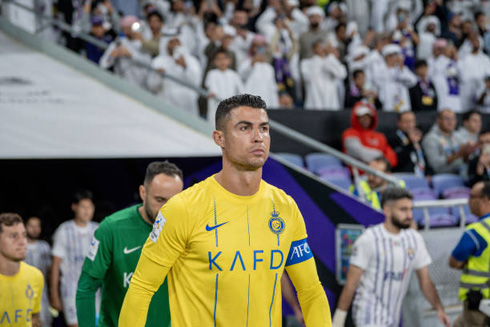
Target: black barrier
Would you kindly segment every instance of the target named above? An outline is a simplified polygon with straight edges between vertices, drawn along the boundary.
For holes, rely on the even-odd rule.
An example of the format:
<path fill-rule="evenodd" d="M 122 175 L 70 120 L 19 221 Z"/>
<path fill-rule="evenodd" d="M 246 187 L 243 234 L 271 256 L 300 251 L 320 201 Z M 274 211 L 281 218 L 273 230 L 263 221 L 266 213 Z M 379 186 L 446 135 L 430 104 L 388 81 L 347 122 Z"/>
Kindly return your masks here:
<path fill-rule="evenodd" d="M 341 150 L 341 138 L 343 131 L 351 126 L 351 110 L 333 111 L 319 111 L 295 109 L 296 110 L 279 110 L 271 109 L 269 112 L 269 118 L 296 130 L 316 140 L 340 150 Z M 315 151 L 306 146 L 272 130 L 271 132 L 273 152 L 286 152 L 304 155 Z M 376 130 L 383 133 L 389 139 L 396 129 L 397 113 L 391 112 L 384 112 L 378 111 L 378 126 Z M 425 133 L 432 127 L 436 120 L 437 112 L 416 112 L 417 126 Z M 482 114 L 482 125 L 484 129 L 490 127 L 490 114 Z M 462 114 L 458 114 L 458 126 L 461 126 Z"/>

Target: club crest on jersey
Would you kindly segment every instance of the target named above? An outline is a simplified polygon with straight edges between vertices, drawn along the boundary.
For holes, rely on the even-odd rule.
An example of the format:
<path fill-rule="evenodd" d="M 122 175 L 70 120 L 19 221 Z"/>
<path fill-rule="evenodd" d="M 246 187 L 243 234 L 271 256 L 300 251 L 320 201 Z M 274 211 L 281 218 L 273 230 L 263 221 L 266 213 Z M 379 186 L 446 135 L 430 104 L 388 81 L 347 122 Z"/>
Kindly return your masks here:
<path fill-rule="evenodd" d="M 34 294 L 34 292 L 30 284 L 28 284 L 26 289 L 25 294 L 28 299 L 32 299 L 32 298 Z"/>
<path fill-rule="evenodd" d="M 415 250 L 413 248 L 409 247 L 407 251 L 408 256 L 410 260 L 413 260 L 415 256 Z"/>
<path fill-rule="evenodd" d="M 166 221 L 166 220 L 161 213 L 160 211 L 153 225 L 153 229 L 151 233 L 150 232 L 150 237 L 153 242 L 156 243 L 164 225 Z"/>
<path fill-rule="evenodd" d="M 271 232 L 278 235 L 282 233 L 284 233 L 283 232 L 285 228 L 285 223 L 283 219 L 279 216 L 280 212 L 273 211 L 271 214 L 268 225 Z"/>

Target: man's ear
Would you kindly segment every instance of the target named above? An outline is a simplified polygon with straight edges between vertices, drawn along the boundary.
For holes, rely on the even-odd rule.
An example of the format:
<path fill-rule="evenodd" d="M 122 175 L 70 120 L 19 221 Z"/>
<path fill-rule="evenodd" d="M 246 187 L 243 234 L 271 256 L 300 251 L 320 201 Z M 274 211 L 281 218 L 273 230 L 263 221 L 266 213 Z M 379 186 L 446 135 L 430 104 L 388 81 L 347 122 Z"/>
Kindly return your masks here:
<path fill-rule="evenodd" d="M 217 130 L 216 129 L 213 133 L 213 137 L 215 144 L 222 148 L 224 147 L 224 135 L 223 131 Z"/>
<path fill-rule="evenodd" d="M 144 201 L 146 197 L 146 190 L 144 186 L 145 185 L 140 185 L 139 188 L 139 194 L 142 201 Z"/>

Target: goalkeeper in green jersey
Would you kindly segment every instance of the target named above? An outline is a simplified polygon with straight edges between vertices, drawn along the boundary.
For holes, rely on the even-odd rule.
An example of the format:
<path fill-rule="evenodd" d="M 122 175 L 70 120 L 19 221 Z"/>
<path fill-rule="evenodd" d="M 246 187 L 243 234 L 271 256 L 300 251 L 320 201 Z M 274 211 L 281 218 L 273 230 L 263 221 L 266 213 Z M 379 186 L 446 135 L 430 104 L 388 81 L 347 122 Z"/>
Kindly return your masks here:
<path fill-rule="evenodd" d="M 76 302 L 79 327 L 95 327 L 96 323 L 95 295 L 98 288 L 102 287 L 100 315 L 97 326 L 108 327 L 116 327 L 118 323 L 119 313 L 133 273 L 140 257 L 142 247 L 152 230 L 152 226 L 159 210 L 172 196 L 183 190 L 183 178 L 182 171 L 175 165 L 166 161 L 150 163 L 147 169 L 143 185 L 139 186 L 139 193 L 143 203 L 119 211 L 105 218 L 96 232 L 92 241 L 90 250 L 85 260 L 79 282 L 76 298 Z M 170 318 L 167 283 L 165 282 L 154 295 L 149 308 L 146 327 L 169 326 Z"/>

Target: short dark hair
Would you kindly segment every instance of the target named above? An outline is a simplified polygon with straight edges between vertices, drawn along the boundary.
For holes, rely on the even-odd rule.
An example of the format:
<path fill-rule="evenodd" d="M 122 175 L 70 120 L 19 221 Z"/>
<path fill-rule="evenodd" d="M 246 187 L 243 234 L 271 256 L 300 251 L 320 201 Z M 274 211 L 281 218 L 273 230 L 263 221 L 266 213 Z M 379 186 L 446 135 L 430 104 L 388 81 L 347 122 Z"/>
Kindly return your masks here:
<path fill-rule="evenodd" d="M 8 226 L 13 226 L 19 223 L 22 223 L 23 225 L 23 221 L 20 215 L 16 213 L 1 213 L 0 216 L 0 233 L 2 233 L 3 229 L 3 225 Z"/>
<path fill-rule="evenodd" d="M 397 116 L 397 121 L 400 121 L 403 116 L 404 115 L 408 113 L 413 113 L 413 111 L 409 110 L 405 111 L 403 111 L 398 113 Z"/>
<path fill-rule="evenodd" d="M 230 54 L 229 54 L 228 50 L 224 49 L 226 48 L 221 47 L 217 49 L 213 57 L 213 61 L 219 54 L 224 54 L 228 57 L 230 58 Z"/>
<path fill-rule="evenodd" d="M 347 27 L 346 23 L 342 22 L 338 23 L 335 27 L 335 33 L 337 33 L 340 29 L 340 28 L 344 27 L 345 28 Z"/>
<path fill-rule="evenodd" d="M 217 109 L 215 117 L 215 128 L 218 130 L 223 130 L 225 126 L 225 122 L 229 117 L 230 112 L 234 109 L 241 106 L 245 106 L 258 109 L 262 109 L 267 110 L 267 106 L 264 100 L 260 96 L 256 96 L 248 94 L 242 94 L 240 95 L 233 96 L 220 102 Z"/>
<path fill-rule="evenodd" d="M 413 196 L 411 192 L 403 188 L 399 187 L 390 187 L 386 188 L 382 195 L 381 206 L 383 207 L 388 203 L 393 201 L 397 201 L 406 198 L 412 200 Z"/>
<path fill-rule="evenodd" d="M 415 69 L 422 67 L 427 67 L 428 65 L 427 61 L 422 59 L 421 60 L 417 60 L 415 63 Z"/>
<path fill-rule="evenodd" d="M 471 110 L 466 112 L 462 115 L 462 121 L 468 121 L 471 117 L 472 115 L 477 114 L 481 116 L 481 113 L 479 111 L 475 110 Z"/>
<path fill-rule="evenodd" d="M 370 161 L 383 162 L 385 164 L 386 168 L 386 172 L 390 172 L 392 171 L 392 167 L 390 163 L 387 159 L 387 158 L 382 155 L 377 157 Z"/>
<path fill-rule="evenodd" d="M 487 197 L 485 198 L 490 199 L 490 181 L 486 180 L 481 182 L 483 183 L 483 187 L 481 191 L 481 196 L 483 197 Z"/>
<path fill-rule="evenodd" d="M 363 70 L 359 69 L 355 70 L 354 69 L 353 75 L 352 75 L 354 79 L 358 76 L 357 75 L 361 74 L 365 74 Z"/>
<path fill-rule="evenodd" d="M 179 177 L 183 182 L 183 175 L 182 170 L 172 163 L 166 160 L 167 161 L 155 161 L 150 163 L 147 167 L 144 180 L 144 184 L 148 184 L 151 183 L 155 176 L 160 174 L 164 174 L 171 177 Z"/>
<path fill-rule="evenodd" d="M 481 11 L 477 11 L 474 15 L 474 20 L 476 21 L 479 17 L 483 15 L 484 16 L 486 15 Z"/>
<path fill-rule="evenodd" d="M 479 136 L 483 135 L 484 134 L 490 133 L 490 129 L 488 128 L 484 129 L 482 129 L 479 134 Z"/>
<path fill-rule="evenodd" d="M 160 13 L 156 11 L 153 11 L 149 13 L 146 18 L 147 20 L 148 21 L 149 21 L 151 17 L 156 16 L 162 23 L 164 22 L 164 18 L 163 17 Z"/>
<path fill-rule="evenodd" d="M 75 193 L 73 197 L 72 202 L 73 204 L 77 204 L 82 200 L 88 199 L 89 200 L 93 202 L 93 194 L 91 191 L 84 189 L 85 190 L 80 190 Z"/>

